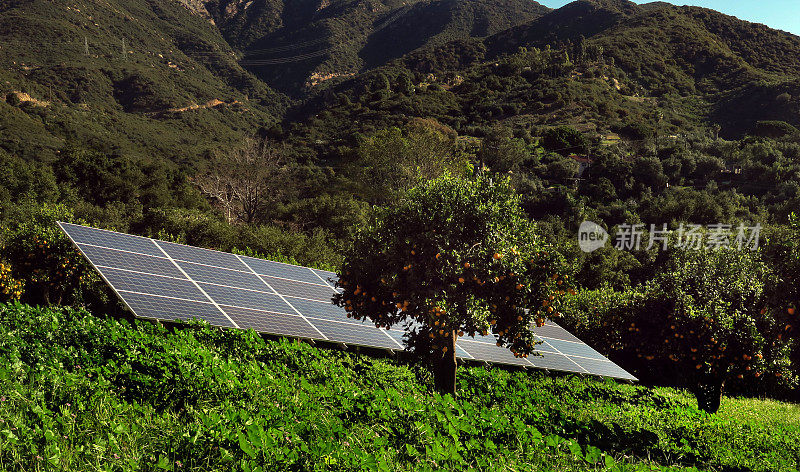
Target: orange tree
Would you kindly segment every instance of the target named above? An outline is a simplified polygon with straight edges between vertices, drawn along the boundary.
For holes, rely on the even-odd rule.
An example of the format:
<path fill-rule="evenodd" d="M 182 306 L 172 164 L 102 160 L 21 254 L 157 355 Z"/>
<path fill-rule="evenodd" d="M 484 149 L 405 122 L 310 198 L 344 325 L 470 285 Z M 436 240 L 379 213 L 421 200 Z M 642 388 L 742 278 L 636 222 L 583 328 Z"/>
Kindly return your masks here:
<path fill-rule="evenodd" d="M 536 237 L 534 224 L 526 219 L 508 179 L 494 182 L 486 176 L 468 180 L 445 176 L 414 187 L 394 206 L 377 210 L 370 223 L 358 232 L 352 246 L 346 253 L 338 284 L 344 291 L 333 300 L 355 319 L 369 321 L 380 327 L 400 326 L 406 330 L 405 340 L 409 350 L 433 362 L 435 387 L 442 393 L 455 394 L 456 355 L 455 342 L 459 336 L 494 333 L 499 346 L 508 347 L 518 358 L 534 353 L 535 341 L 530 328 L 533 323 L 541 324 L 546 316 L 555 316 L 567 281 L 560 256 Z"/>
<path fill-rule="evenodd" d="M 0 259 L 5 259 L 11 270 L 11 277 L 24 282 L 24 293 L 19 293 L 23 302 L 33 304 L 81 304 L 98 301 L 106 304 L 109 299 L 105 292 L 98 291 L 94 287 L 102 286 L 99 278 L 57 225 L 56 220 L 70 221 L 74 220 L 72 212 L 62 205 L 45 206 L 31 210 L 25 221 L 17 224 L 5 231 L 0 242 Z"/>
<path fill-rule="evenodd" d="M 0 302 L 4 302 L 14 300 L 18 300 L 22 297 L 24 289 L 24 283 L 21 281 L 14 278 L 11 265 L 1 260 L 0 261 Z"/>
<path fill-rule="evenodd" d="M 795 373 L 800 375 L 800 215 L 792 214 L 788 230 L 770 239 L 767 249 L 768 258 L 778 275 L 778 280 L 770 289 L 770 309 L 776 318 L 779 329 L 776 337 L 778 341 L 788 341 L 792 346 L 791 359 Z M 795 392 L 796 396 L 795 400 L 800 399 L 800 395 Z"/>
<path fill-rule="evenodd" d="M 673 250 L 661 271 L 645 287 L 645 297 L 627 329 L 632 341 L 630 348 L 642 360 L 666 378 L 684 382 L 695 394 L 700 408 L 709 412 L 717 411 L 725 381 L 758 383 L 766 371 L 778 376 L 787 362 L 786 344 L 778 340 L 776 319 L 765 309 L 766 295 L 765 287 L 773 277 L 757 251 L 722 250 Z"/>

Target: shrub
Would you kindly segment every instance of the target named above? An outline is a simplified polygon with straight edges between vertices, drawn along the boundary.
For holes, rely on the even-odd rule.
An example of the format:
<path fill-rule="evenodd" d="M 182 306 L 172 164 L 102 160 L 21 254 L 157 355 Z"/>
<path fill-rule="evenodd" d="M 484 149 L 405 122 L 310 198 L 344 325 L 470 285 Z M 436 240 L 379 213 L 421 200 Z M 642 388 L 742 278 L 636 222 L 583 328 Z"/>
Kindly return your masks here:
<path fill-rule="evenodd" d="M 70 210 L 61 205 L 46 205 L 36 209 L 28 221 L 14 225 L 2 240 L 1 256 L 11 264 L 13 279 L 25 280 L 26 290 L 22 299 L 30 303 L 50 305 L 55 304 L 104 303 L 109 301 L 100 278 L 73 246 L 71 242 L 56 224 L 58 220 L 69 222 L 75 220 Z"/>

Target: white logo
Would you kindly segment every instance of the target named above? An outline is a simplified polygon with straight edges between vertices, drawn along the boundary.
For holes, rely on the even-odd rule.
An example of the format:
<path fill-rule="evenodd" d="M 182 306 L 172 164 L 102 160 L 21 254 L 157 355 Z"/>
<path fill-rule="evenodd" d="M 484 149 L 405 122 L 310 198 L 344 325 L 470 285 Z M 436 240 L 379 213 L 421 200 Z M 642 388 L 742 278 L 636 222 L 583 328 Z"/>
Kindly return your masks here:
<path fill-rule="evenodd" d="M 580 225 L 578 237 L 579 246 L 583 252 L 590 253 L 605 246 L 609 238 L 609 235 L 604 228 L 593 222 L 585 221 Z"/>

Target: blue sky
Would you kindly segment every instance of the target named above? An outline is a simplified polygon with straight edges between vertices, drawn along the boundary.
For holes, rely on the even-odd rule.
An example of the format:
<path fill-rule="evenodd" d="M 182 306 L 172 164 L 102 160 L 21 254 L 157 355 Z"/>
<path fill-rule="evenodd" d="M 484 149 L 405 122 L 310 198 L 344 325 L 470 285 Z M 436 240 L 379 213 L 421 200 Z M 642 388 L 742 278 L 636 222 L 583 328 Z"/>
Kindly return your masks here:
<path fill-rule="evenodd" d="M 748 21 L 765 24 L 773 28 L 784 30 L 800 35 L 800 0 L 681 0 L 669 2 L 679 5 L 694 5 L 713 9 Z M 552 8 L 557 8 L 571 2 L 571 0 L 537 0 L 542 4 Z M 649 3 L 645 1 L 636 0 L 636 3 Z"/>

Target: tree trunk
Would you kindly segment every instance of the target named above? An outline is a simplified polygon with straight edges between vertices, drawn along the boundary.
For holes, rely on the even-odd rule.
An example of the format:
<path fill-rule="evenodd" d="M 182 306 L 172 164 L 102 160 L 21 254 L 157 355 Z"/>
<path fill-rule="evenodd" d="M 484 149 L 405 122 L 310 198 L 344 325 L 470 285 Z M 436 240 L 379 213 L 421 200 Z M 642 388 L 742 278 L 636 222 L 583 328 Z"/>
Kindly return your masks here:
<path fill-rule="evenodd" d="M 709 413 L 716 413 L 720 406 L 724 382 L 724 381 L 717 379 L 703 380 L 695 386 L 694 393 L 698 403 L 698 408 Z"/>
<path fill-rule="evenodd" d="M 436 390 L 442 395 L 447 394 L 456 395 L 456 374 L 457 364 L 455 352 L 455 345 L 457 333 L 453 331 L 450 337 L 446 338 L 448 347 L 447 352 L 442 353 L 436 360 L 436 366 L 434 372 L 434 381 Z"/>

